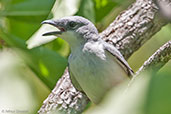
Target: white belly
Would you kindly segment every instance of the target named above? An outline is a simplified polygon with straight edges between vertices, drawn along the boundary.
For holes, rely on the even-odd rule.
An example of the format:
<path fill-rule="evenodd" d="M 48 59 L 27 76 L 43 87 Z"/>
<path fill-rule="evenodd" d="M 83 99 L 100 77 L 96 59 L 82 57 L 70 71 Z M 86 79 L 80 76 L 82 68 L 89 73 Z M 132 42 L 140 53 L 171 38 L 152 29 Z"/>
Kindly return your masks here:
<path fill-rule="evenodd" d="M 107 52 L 106 51 L 105 58 L 103 59 L 93 54 L 83 53 L 77 53 L 77 56 L 72 56 L 69 58 L 69 62 L 70 70 L 81 87 L 87 95 L 94 103 L 98 103 L 102 98 L 107 91 L 113 86 L 119 83 L 128 77 L 126 73 L 118 63 L 116 62 L 115 57 L 114 57 Z"/>

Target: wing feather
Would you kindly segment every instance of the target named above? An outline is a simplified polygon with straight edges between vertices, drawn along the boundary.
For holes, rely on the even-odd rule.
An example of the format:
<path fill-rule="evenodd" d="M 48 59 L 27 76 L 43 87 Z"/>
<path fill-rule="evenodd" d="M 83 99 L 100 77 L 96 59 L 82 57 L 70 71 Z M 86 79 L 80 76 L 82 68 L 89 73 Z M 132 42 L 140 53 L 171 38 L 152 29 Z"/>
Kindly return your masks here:
<path fill-rule="evenodd" d="M 124 69 L 128 74 L 129 77 L 132 77 L 134 73 L 133 71 L 127 62 L 122 55 L 113 45 L 106 43 L 104 43 L 104 49 L 115 57 L 117 57 L 115 58 L 119 61 L 117 61 Z"/>
<path fill-rule="evenodd" d="M 70 71 L 70 66 L 68 70 L 69 72 L 70 78 L 73 85 L 77 90 L 82 91 L 83 91 L 82 88 L 81 88 L 79 83 L 78 82 L 75 78 L 71 70 Z M 69 65 L 68 64 L 68 66 L 69 66 Z"/>

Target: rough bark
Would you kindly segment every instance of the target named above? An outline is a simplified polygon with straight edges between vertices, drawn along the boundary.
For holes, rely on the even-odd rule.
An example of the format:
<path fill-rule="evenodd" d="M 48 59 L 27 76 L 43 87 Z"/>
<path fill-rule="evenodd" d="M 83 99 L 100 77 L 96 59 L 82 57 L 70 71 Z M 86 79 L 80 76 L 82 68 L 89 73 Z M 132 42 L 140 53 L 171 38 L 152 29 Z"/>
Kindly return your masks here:
<path fill-rule="evenodd" d="M 63 75 L 58 81 L 55 87 L 50 94 L 44 101 L 42 106 L 38 112 L 38 113 L 43 114 L 45 114 L 56 109 L 59 109 L 56 111 L 66 114 L 66 113 L 70 114 L 74 114 L 81 113 L 84 109 L 88 103 L 89 101 L 89 100 L 86 95 L 76 90 L 73 86 L 70 79 L 69 75 L 68 68 L 66 68 L 64 73 Z"/>
<path fill-rule="evenodd" d="M 101 38 L 114 45 L 118 48 L 127 60 L 136 50 L 137 50 L 148 40 L 152 37 L 151 36 L 158 32 L 161 28 L 163 25 L 167 24 L 159 15 L 157 6 L 154 4 L 152 0 L 136 0 L 136 2 L 131 5 L 128 9 L 119 14 L 119 16 L 112 22 L 108 28 L 101 33 L 100 34 Z M 48 97 L 43 103 L 43 104 L 39 111 L 40 114 L 46 113 L 52 110 L 52 109 L 61 110 L 65 113 L 81 113 L 85 108 L 87 106 L 88 100 L 87 96 L 80 92 L 75 89 L 72 84 L 69 78 L 68 69 L 67 69 L 62 77 L 57 83 L 51 94 Z"/>
<path fill-rule="evenodd" d="M 136 75 L 140 74 L 141 72 L 147 69 L 149 70 L 156 71 L 157 71 L 165 65 L 171 58 L 171 40 L 170 40 L 157 50 L 148 60 L 144 62 L 144 63 L 139 69 L 136 73 Z"/>
<path fill-rule="evenodd" d="M 109 27 L 100 34 L 102 38 L 108 42 L 112 43 L 116 48 L 120 50 L 120 51 L 127 60 L 136 50 L 137 50 L 148 40 L 157 32 L 161 29 L 162 26 L 166 24 L 166 22 L 162 20 L 162 19 L 158 13 L 158 9 L 156 5 L 154 4 L 152 0 L 137 0 L 136 2 L 131 5 L 128 9 L 124 11 L 111 23 Z"/>

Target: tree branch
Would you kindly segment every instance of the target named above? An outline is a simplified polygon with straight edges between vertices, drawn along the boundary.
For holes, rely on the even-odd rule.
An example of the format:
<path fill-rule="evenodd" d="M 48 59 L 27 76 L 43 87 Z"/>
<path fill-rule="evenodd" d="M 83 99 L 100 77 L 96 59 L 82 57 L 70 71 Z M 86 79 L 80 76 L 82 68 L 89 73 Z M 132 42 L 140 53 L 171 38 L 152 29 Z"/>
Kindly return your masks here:
<path fill-rule="evenodd" d="M 115 21 L 111 23 L 109 27 L 100 34 L 101 38 L 114 45 L 118 48 L 127 60 L 136 50 L 138 50 L 149 38 L 150 40 L 151 36 L 158 32 L 161 28 L 163 26 L 168 23 L 162 20 L 158 14 L 158 9 L 156 5 L 151 1 L 153 0 L 137 0 L 136 2 L 132 4 L 129 8 L 121 13 L 120 14 L 115 20 Z M 85 108 L 88 102 L 88 100 L 87 96 L 80 92 L 75 89 L 72 84 L 69 78 L 68 69 L 66 69 L 64 74 L 60 80 L 57 83 L 51 94 L 48 97 L 43 103 L 43 104 L 39 111 L 40 114 L 46 113 L 52 110 L 52 109 L 61 110 L 65 112 L 66 113 L 81 113 Z"/>
<path fill-rule="evenodd" d="M 156 33 L 160 30 L 162 26 L 164 26 L 167 22 L 162 19 L 159 15 L 157 6 L 153 3 L 153 0 L 137 0 L 136 2 L 131 5 L 128 9 L 124 11 L 111 23 L 109 27 L 100 34 L 102 38 L 108 42 L 112 43 L 123 55 L 125 58 L 126 60 L 148 40 Z"/>
<path fill-rule="evenodd" d="M 139 69 L 136 73 L 136 75 L 140 74 L 141 72 L 147 69 L 149 70 L 156 71 L 157 71 L 165 65 L 171 58 L 171 40 L 170 40 L 157 50 L 148 60 L 144 62 L 144 63 Z"/>
<path fill-rule="evenodd" d="M 73 86 L 70 79 L 68 71 L 68 68 L 66 68 L 64 73 L 63 75 L 58 81 L 55 87 L 50 94 L 44 101 L 42 106 L 38 112 L 40 114 L 46 113 L 52 111 L 56 109 L 58 109 L 57 111 L 64 113 L 70 114 L 74 114 L 81 113 L 84 109 L 88 103 L 89 101 L 88 97 L 84 94 L 76 90 Z"/>

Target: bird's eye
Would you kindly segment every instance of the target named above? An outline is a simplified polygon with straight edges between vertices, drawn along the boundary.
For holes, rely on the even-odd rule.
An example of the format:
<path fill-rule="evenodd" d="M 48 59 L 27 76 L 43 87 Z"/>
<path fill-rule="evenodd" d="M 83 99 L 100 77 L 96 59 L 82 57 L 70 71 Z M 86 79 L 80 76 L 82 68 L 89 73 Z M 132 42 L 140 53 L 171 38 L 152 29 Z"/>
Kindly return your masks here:
<path fill-rule="evenodd" d="M 76 23 L 72 21 L 72 22 L 69 23 L 69 25 L 71 28 L 75 28 L 77 24 Z"/>

